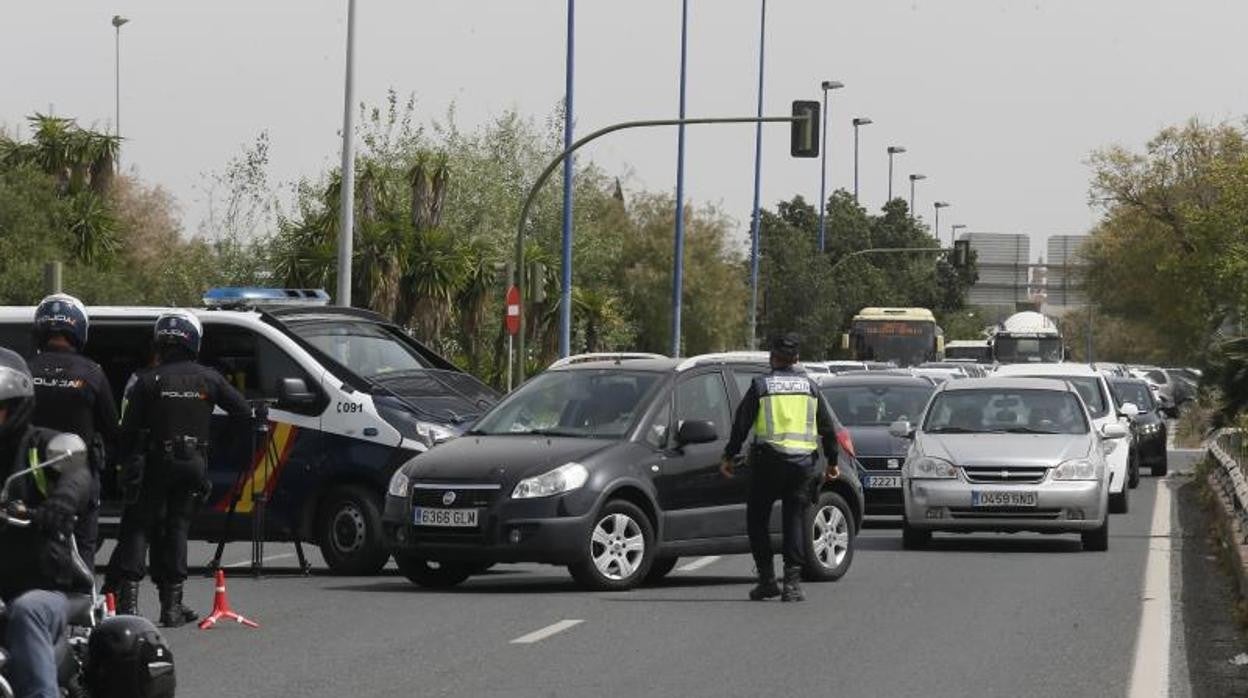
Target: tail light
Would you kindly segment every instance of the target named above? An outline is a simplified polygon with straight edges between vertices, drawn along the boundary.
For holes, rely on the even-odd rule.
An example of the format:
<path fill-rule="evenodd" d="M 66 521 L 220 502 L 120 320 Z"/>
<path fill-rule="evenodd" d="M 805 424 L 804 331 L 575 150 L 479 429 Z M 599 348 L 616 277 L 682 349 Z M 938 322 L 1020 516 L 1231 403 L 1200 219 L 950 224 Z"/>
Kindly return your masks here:
<path fill-rule="evenodd" d="M 850 432 L 846 429 L 842 428 L 836 432 L 836 437 L 838 444 L 849 456 L 854 457 L 856 456 L 854 445 Z"/>

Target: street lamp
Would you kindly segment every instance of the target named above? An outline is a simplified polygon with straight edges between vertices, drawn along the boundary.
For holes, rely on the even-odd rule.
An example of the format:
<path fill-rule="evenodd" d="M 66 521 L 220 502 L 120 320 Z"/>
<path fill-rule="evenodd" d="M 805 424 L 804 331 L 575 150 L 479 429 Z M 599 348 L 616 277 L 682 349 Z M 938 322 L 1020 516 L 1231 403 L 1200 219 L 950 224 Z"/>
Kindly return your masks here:
<path fill-rule="evenodd" d="M 120 28 L 131 20 L 115 14 L 110 22 L 115 29 L 115 113 L 114 132 L 116 137 L 120 139 L 120 66 L 119 61 L 120 47 Z M 116 160 L 117 169 L 120 170 L 120 153 L 118 153 Z"/>
<path fill-rule="evenodd" d="M 682 323 L 683 269 L 684 239 L 685 235 L 684 216 L 685 125 L 681 123 L 678 127 L 675 223 L 673 264 L 671 351 L 671 356 L 680 357 Z M 680 61 L 678 110 L 680 119 L 686 119 L 687 42 L 688 38 L 688 0 L 682 0 L 680 43 Z"/>
<path fill-rule="evenodd" d="M 933 237 L 937 240 L 939 240 L 939 224 L 940 210 L 950 206 L 949 202 L 937 201 L 933 203 L 935 211 L 934 232 Z"/>
<path fill-rule="evenodd" d="M 909 204 L 911 216 L 912 218 L 916 217 L 915 208 L 915 185 L 917 181 L 923 180 L 927 179 L 926 175 L 920 174 L 909 174 L 910 188 L 910 204 Z"/>
<path fill-rule="evenodd" d="M 873 122 L 870 118 L 862 117 L 858 117 L 853 119 L 852 123 L 854 128 L 854 193 L 855 203 L 859 202 L 859 127 L 872 124 Z"/>
<path fill-rule="evenodd" d="M 887 201 L 891 202 L 893 198 L 893 160 L 895 155 L 907 152 L 905 147 L 897 146 L 889 146 L 887 149 L 889 165 L 889 171 L 888 196 Z"/>
<path fill-rule="evenodd" d="M 337 278 L 336 301 L 339 306 L 348 307 L 352 306 L 352 283 L 353 261 L 354 190 L 355 170 L 353 122 L 354 100 L 354 52 L 355 0 L 348 0 L 344 92 L 343 137 L 340 191 L 339 236 L 337 252 Z"/>
<path fill-rule="evenodd" d="M 826 167 L 829 147 L 827 137 L 828 107 L 828 91 L 843 88 L 844 84 L 838 81 L 824 81 L 821 85 L 823 97 L 822 132 L 821 174 L 819 218 L 819 225 L 818 248 L 821 253 L 825 250 L 825 211 L 827 199 L 826 188 L 826 180 L 827 176 Z"/>
<path fill-rule="evenodd" d="M 952 243 L 956 242 L 957 234 L 958 230 L 968 227 L 964 224 L 955 224 L 951 226 L 951 247 Z"/>
<path fill-rule="evenodd" d="M 761 122 L 756 124 L 752 214 L 751 219 L 751 250 L 750 283 L 751 294 L 749 310 L 748 345 L 751 349 L 757 348 L 757 321 L 759 262 L 761 162 L 762 142 Z M 760 0 L 758 92 L 757 97 L 757 115 L 761 120 L 763 112 L 764 97 L 766 14 L 767 0 Z"/>

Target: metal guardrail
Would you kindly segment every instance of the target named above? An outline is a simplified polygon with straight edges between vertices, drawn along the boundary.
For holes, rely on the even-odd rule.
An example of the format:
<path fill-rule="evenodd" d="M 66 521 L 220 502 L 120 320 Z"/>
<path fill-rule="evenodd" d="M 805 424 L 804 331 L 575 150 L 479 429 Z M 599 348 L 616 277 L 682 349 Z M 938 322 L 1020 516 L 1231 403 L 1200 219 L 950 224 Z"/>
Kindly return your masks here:
<path fill-rule="evenodd" d="M 1248 477 L 1245 476 L 1244 467 L 1248 460 L 1248 440 L 1240 429 L 1225 428 L 1218 431 L 1209 442 L 1209 451 L 1220 466 L 1214 470 L 1214 478 L 1231 503 L 1235 514 L 1240 524 L 1240 530 L 1246 532 L 1244 543 L 1248 543 Z"/>

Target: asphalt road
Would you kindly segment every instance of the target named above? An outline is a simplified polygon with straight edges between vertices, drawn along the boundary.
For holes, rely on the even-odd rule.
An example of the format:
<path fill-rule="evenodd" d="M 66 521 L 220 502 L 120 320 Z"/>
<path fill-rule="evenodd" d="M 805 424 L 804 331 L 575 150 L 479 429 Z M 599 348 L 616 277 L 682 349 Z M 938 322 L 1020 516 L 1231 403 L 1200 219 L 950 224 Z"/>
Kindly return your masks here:
<path fill-rule="evenodd" d="M 207 632 L 188 627 L 167 632 L 177 660 L 180 696 L 586 696 L 760 696 L 1121 696 L 1130 694 L 1142 608 L 1158 601 L 1143 594 L 1158 487 L 1178 488 L 1195 455 L 1173 454 L 1170 479 L 1147 478 L 1132 494 L 1130 514 L 1111 518 L 1111 549 L 1106 553 L 1082 553 L 1077 538 L 1028 535 L 937 536 L 930 551 L 902 551 L 898 529 L 871 526 L 861 534 L 852 571 L 839 583 L 808 585 L 806 604 L 748 603 L 753 564 L 745 557 L 684 559 L 665 585 L 619 594 L 578 592 L 563 569 L 525 565 L 501 566 L 448 593 L 420 590 L 392 571 L 377 578 L 274 576 L 255 581 L 241 571 L 228 582 L 233 607 L 263 624 L 260 630 L 225 625 Z M 1189 695 L 1180 602 L 1171 613 L 1173 644 L 1148 661 L 1168 661 L 1171 695 Z M 205 612 L 212 596 L 210 579 L 189 580 L 187 600 Z M 271 565 L 291 568 L 290 546 L 270 546 Z M 157 614 L 154 591 L 148 585 L 142 605 L 149 617 Z M 233 545 L 225 561 L 246 561 L 249 548 Z M 1133 695 L 1164 695 L 1167 687 L 1143 685 Z M 1171 557 L 1171 579 L 1181 580 L 1182 554 Z M 1179 549 L 1184 534 L 1176 512 L 1171 538 Z M 207 559 L 208 546 L 197 544 L 191 560 Z"/>

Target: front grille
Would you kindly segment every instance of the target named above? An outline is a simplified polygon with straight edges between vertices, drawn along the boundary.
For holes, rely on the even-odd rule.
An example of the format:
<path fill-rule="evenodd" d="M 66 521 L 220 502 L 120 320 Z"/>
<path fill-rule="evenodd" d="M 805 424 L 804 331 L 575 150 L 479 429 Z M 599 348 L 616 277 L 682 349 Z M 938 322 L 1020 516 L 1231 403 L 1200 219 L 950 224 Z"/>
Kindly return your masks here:
<path fill-rule="evenodd" d="M 895 457 L 858 457 L 859 461 L 865 469 L 873 471 L 881 471 L 887 473 L 899 474 L 901 471 L 901 466 L 905 460 L 904 456 L 899 456 Z M 890 469 L 887 462 L 893 460 L 898 466 Z"/>
<path fill-rule="evenodd" d="M 962 468 L 968 482 L 983 484 L 1036 484 L 1044 481 L 1047 469 L 1042 467 L 1014 467 L 992 466 L 970 466 Z"/>
<path fill-rule="evenodd" d="M 1062 509 L 1050 509 L 1015 507 L 1003 507 L 999 508 L 949 508 L 950 518 L 967 520 L 980 519 L 1025 519 L 1058 520 L 1062 515 Z"/>
<path fill-rule="evenodd" d="M 453 483 L 442 484 L 416 483 L 412 489 L 412 504 L 416 506 L 440 508 L 489 508 L 497 499 L 501 490 L 497 487 L 490 489 L 456 487 Z M 448 504 L 444 500 L 448 492 L 453 492 L 455 496 L 453 502 Z"/>

